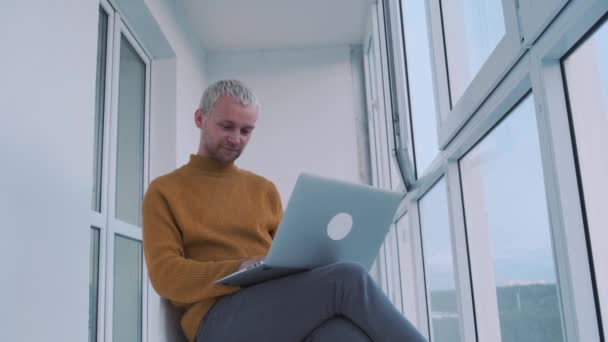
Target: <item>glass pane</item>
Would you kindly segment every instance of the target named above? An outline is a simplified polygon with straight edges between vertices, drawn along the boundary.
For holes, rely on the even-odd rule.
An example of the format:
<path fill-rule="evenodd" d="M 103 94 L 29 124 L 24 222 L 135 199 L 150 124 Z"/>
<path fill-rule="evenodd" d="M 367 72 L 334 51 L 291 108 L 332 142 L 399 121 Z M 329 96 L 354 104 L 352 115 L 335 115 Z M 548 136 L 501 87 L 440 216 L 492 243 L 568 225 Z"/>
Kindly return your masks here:
<path fill-rule="evenodd" d="M 385 245 L 383 244 L 380 249 L 377 256 L 376 260 L 377 264 L 377 271 L 379 284 L 382 289 L 388 297 L 387 269 L 386 266 L 386 260 Z"/>
<path fill-rule="evenodd" d="M 103 155 L 103 137 L 104 119 L 105 97 L 105 86 L 106 66 L 107 46 L 108 16 L 100 6 L 99 13 L 98 33 L 97 56 L 96 85 L 95 112 L 94 143 L 94 152 L 92 204 L 92 209 L 98 212 L 101 212 L 102 163 Z"/>
<path fill-rule="evenodd" d="M 372 101 L 371 108 L 371 112 L 373 123 L 375 141 L 374 142 L 376 160 L 371 162 L 375 162 L 377 166 L 377 182 L 375 185 L 382 188 L 390 188 L 390 177 L 387 173 L 389 165 L 389 158 L 387 128 L 386 116 L 381 106 L 382 96 L 382 74 L 378 72 L 381 68 L 379 64 L 380 62 L 377 58 L 374 45 L 370 45 L 368 52 L 369 56 L 370 84 L 371 97 Z M 370 44 L 376 44 L 373 39 Z"/>
<path fill-rule="evenodd" d="M 411 110 L 417 175 L 421 176 L 438 153 L 437 134 L 437 126 L 435 96 L 436 96 L 433 84 L 433 72 L 432 72 L 428 26 L 424 0 L 401 0 L 405 52 L 407 68 L 408 86 L 408 96 Z"/>
<path fill-rule="evenodd" d="M 373 113 L 374 125 L 376 141 L 376 160 L 378 171 L 378 182 L 377 186 L 381 188 L 386 188 L 387 186 L 386 172 L 387 162 L 386 130 L 386 126 L 383 120 L 383 116 L 380 110 L 376 107 Z"/>
<path fill-rule="evenodd" d="M 120 62 L 117 147 L 116 194 L 116 218 L 128 223 L 139 226 L 141 225 L 141 203 L 143 196 L 144 128 L 146 65 L 126 39 L 122 36 L 120 52 Z"/>
<path fill-rule="evenodd" d="M 505 34 L 505 28 L 502 4 L 502 0 L 441 0 L 444 27 L 446 48 L 452 104 L 456 103 Z"/>
<path fill-rule="evenodd" d="M 98 318 L 97 314 L 98 310 L 98 296 L 99 274 L 99 259 L 100 237 L 99 229 L 95 228 L 91 228 L 90 251 L 90 255 L 89 300 L 89 342 L 97 341 L 97 326 Z"/>
<path fill-rule="evenodd" d="M 374 261 L 374 262 L 371 267 L 369 272 L 372 277 L 376 282 L 376 283 L 380 284 L 379 270 L 378 267 L 378 261 L 377 257 Z"/>
<path fill-rule="evenodd" d="M 473 286 L 476 298 L 483 298 L 483 302 L 478 302 L 477 312 L 489 313 L 488 307 L 495 307 L 493 315 L 497 312 L 499 317 L 483 317 L 499 327 L 503 342 L 552 342 L 563 341 L 560 304 L 545 195 L 545 190 L 533 96 L 528 96 L 515 110 L 460 161 L 466 222 L 470 248 L 471 267 L 473 274 Z M 483 294 L 491 294 L 492 301 L 483 296 Z"/>
<path fill-rule="evenodd" d="M 430 305 L 430 318 L 432 326 L 432 342 L 453 342 L 460 341 L 460 320 L 457 296 L 455 284 L 455 271 L 452 250 L 452 242 L 449 218 L 446 185 L 443 178 L 420 200 L 419 204 L 426 282 Z"/>
<path fill-rule="evenodd" d="M 392 226 L 389 230 L 385 244 L 385 250 L 387 258 L 387 275 L 389 285 L 388 288 L 388 297 L 397 309 L 401 311 L 401 280 L 399 274 L 399 263 L 397 247 L 396 227 Z"/>
<path fill-rule="evenodd" d="M 608 24 L 604 23 L 601 27 L 572 53 L 564 62 L 564 67 L 568 89 L 577 153 L 580 175 L 584 196 L 586 215 L 595 267 L 597 285 L 597 289 L 608 289 L 608 250 L 603 246 L 608 239 L 608 231 L 605 226 L 608 221 L 608 212 L 605 208 L 608 201 L 608 183 L 606 179 L 608 172 L 608 156 L 604 150 L 608 143 Z M 602 317 L 608 321 L 608 291 L 599 290 Z"/>
<path fill-rule="evenodd" d="M 402 295 L 402 302 L 403 312 L 409 319 L 416 312 L 410 308 L 415 308 L 416 303 L 410 303 L 407 301 L 412 299 L 416 296 L 414 284 L 414 274 L 413 270 L 415 266 L 412 257 L 412 245 L 410 241 L 409 219 L 409 215 L 405 214 L 397 223 L 397 235 L 399 266 L 399 276 L 401 281 Z"/>
<path fill-rule="evenodd" d="M 120 236 L 116 234 L 114 249 L 114 286 L 113 309 L 113 342 L 132 342 L 141 341 L 142 331 L 142 251 L 141 242 Z"/>

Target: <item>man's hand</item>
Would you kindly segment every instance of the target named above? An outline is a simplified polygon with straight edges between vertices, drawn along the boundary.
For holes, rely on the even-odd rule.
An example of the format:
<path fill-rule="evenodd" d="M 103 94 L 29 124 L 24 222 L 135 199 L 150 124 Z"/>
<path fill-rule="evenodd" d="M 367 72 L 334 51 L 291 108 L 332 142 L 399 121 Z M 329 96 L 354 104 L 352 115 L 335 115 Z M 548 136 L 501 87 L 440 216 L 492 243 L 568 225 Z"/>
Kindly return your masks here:
<path fill-rule="evenodd" d="M 239 270 L 241 270 L 264 259 L 266 257 L 262 256 L 261 256 L 250 259 L 244 260 L 240 265 Z"/>

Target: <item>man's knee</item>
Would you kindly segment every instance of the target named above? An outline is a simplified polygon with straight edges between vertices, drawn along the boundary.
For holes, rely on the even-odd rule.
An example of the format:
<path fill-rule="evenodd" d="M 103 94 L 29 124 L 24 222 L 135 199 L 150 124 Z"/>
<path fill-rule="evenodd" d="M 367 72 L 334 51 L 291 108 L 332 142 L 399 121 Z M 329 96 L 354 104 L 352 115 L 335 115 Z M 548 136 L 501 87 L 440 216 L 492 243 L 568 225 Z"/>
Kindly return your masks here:
<path fill-rule="evenodd" d="M 371 340 L 359 327 L 346 318 L 340 317 L 336 317 L 328 320 L 323 323 L 312 332 L 303 342 L 339 342 L 343 341 L 354 342 L 370 342 Z"/>
<path fill-rule="evenodd" d="M 358 278 L 363 279 L 369 276 L 368 270 L 359 263 L 351 262 L 339 262 L 328 265 L 328 266 L 333 274 L 342 279 L 344 278 L 349 279 Z"/>

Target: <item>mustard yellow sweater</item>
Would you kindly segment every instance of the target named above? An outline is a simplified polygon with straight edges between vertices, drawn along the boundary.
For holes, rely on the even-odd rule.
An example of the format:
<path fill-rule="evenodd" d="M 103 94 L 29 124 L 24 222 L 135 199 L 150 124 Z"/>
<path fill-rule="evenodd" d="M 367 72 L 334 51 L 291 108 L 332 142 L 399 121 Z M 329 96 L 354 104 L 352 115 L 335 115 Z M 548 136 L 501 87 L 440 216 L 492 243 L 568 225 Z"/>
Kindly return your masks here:
<path fill-rule="evenodd" d="M 159 295 L 171 301 L 173 305 L 183 311 L 181 325 L 188 340 L 193 342 L 200 321 L 219 297 L 238 291 L 238 287 L 214 285 L 214 281 L 236 271 L 243 260 L 257 256 L 265 255 L 270 246 L 283 212 L 279 195 L 273 183 L 250 172 L 197 155 L 191 155 L 189 163 L 176 170 L 153 181 L 145 194 L 143 204 L 143 246 L 151 283 Z"/>

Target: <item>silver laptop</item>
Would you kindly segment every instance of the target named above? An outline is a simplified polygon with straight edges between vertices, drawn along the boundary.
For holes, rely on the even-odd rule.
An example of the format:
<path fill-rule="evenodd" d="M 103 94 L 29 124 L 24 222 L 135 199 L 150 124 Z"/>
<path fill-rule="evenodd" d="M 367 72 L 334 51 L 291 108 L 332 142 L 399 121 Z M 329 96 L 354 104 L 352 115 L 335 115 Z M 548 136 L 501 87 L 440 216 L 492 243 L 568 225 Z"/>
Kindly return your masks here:
<path fill-rule="evenodd" d="M 269 252 L 264 260 L 216 281 L 215 284 L 246 286 L 340 261 L 350 261 L 359 263 L 369 270 L 389 229 L 404 194 L 382 190 L 374 187 L 338 181 L 307 174 L 300 174 Z"/>

